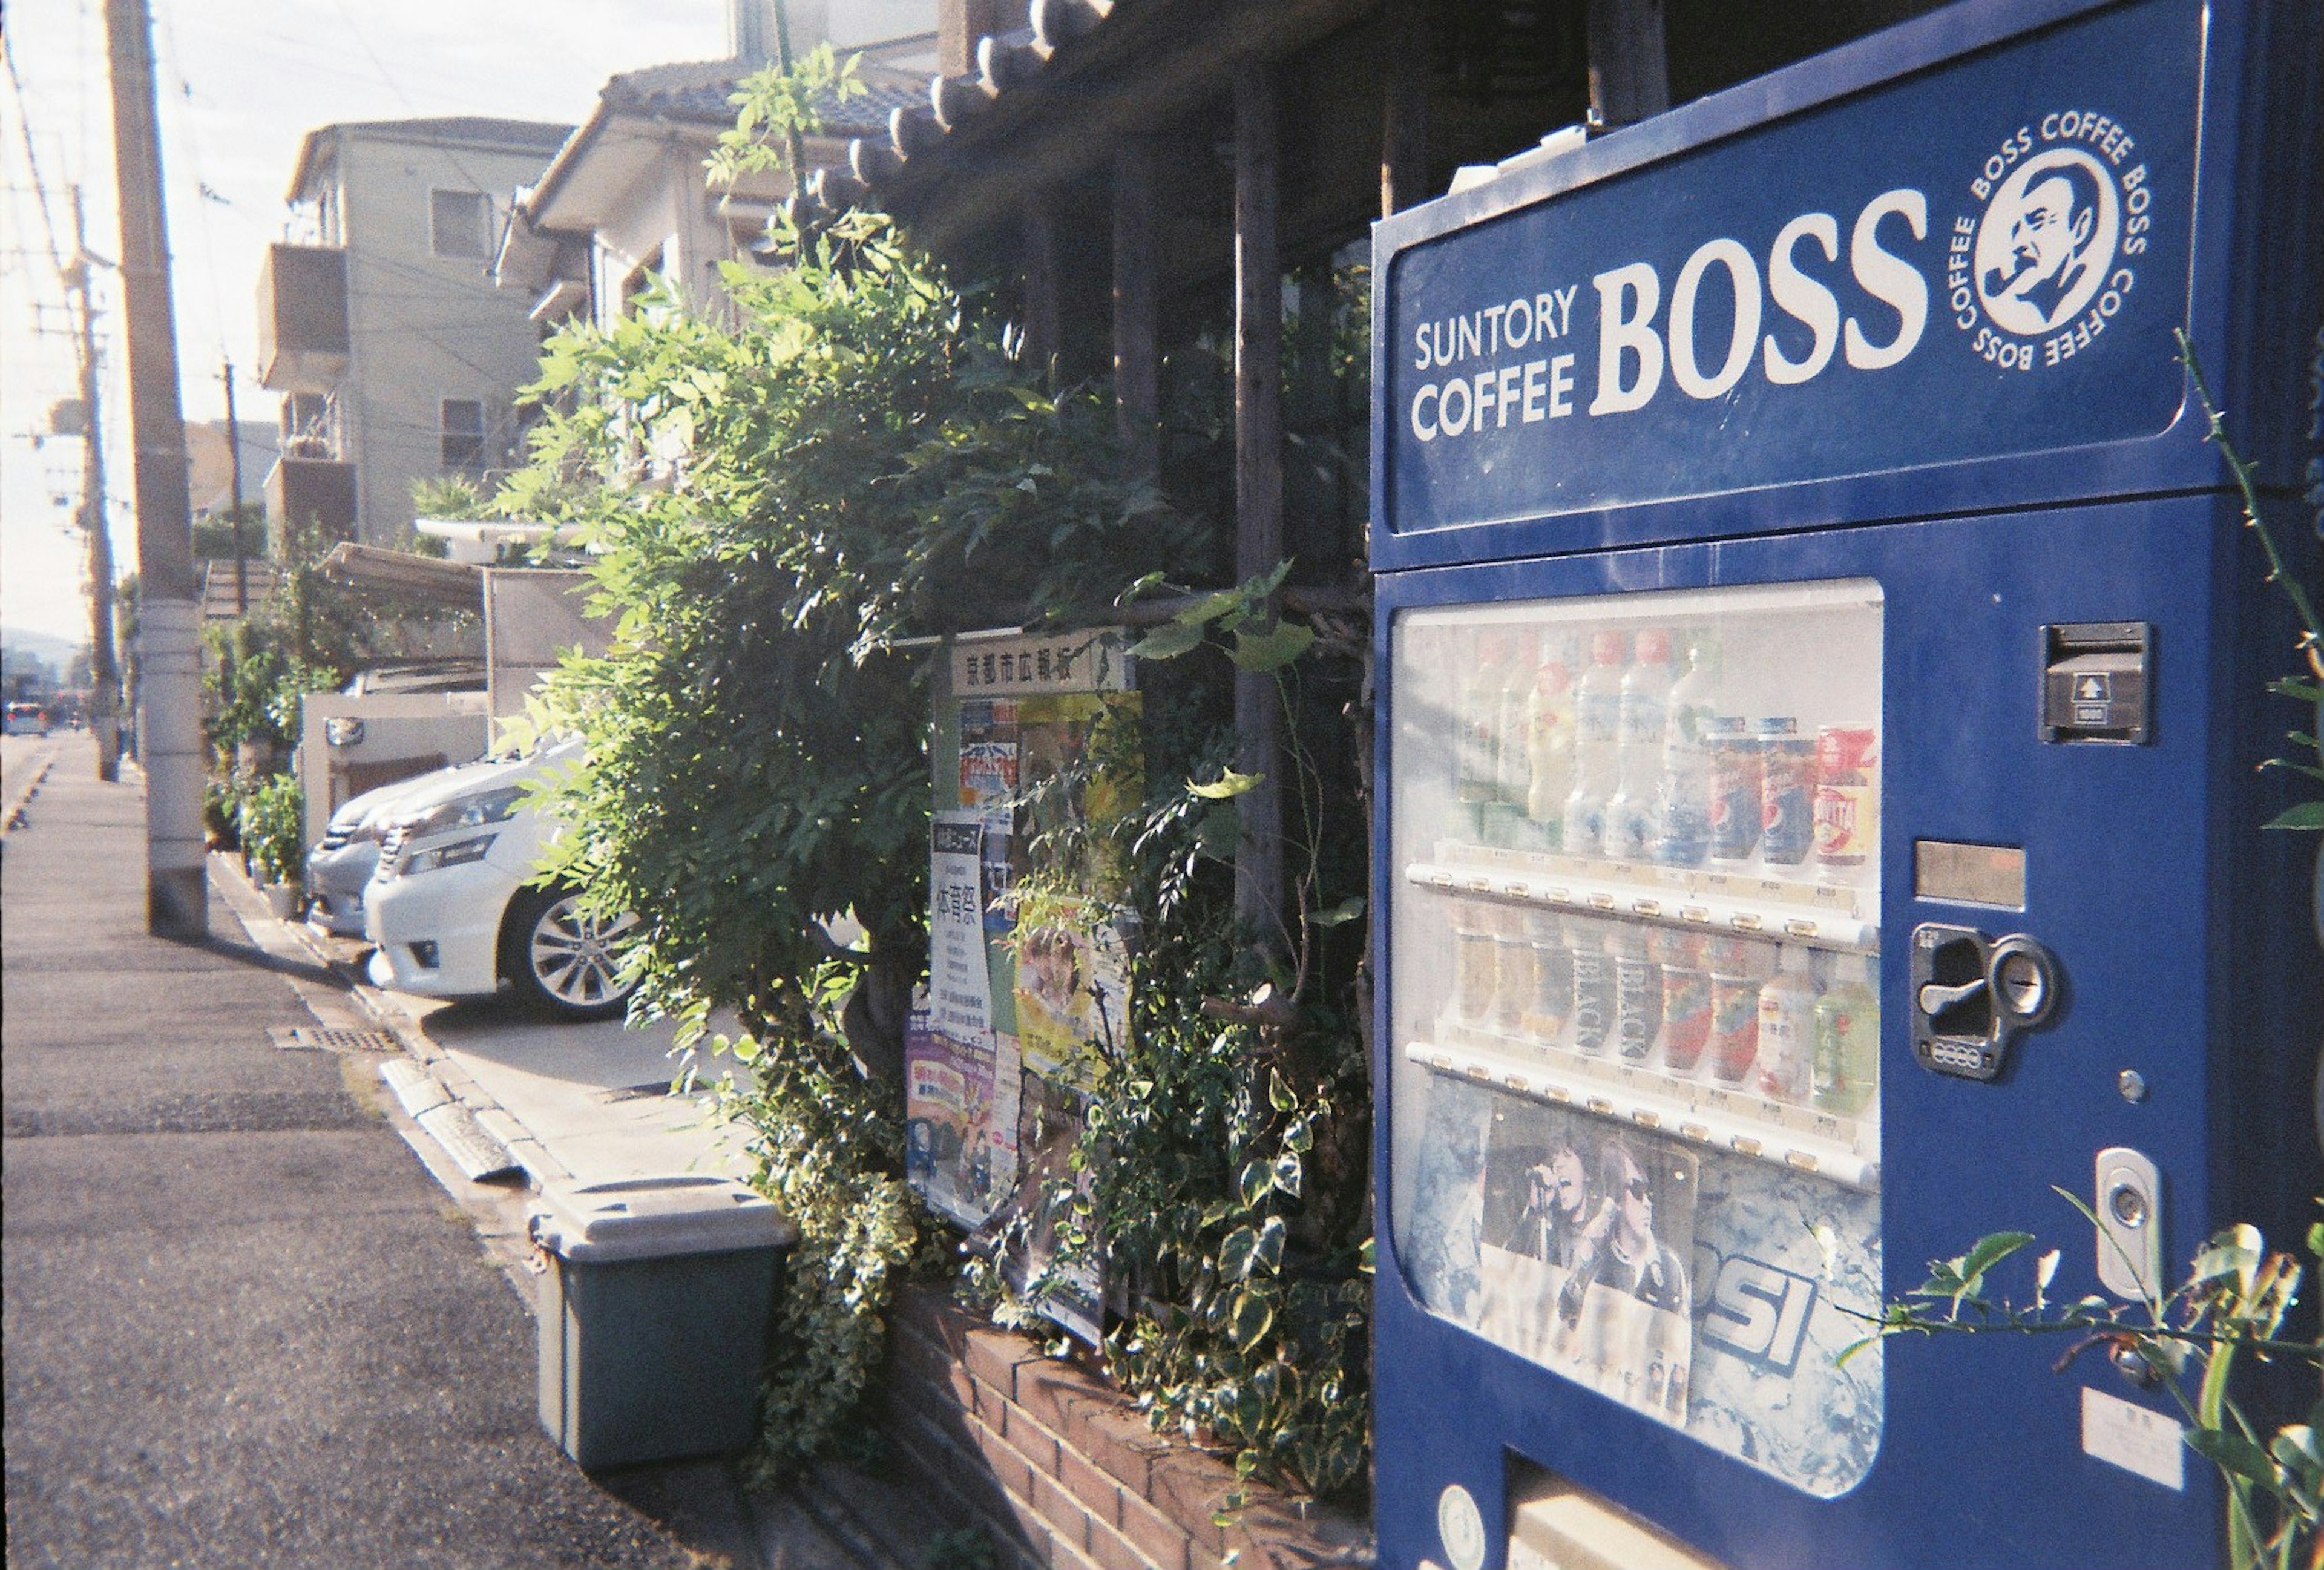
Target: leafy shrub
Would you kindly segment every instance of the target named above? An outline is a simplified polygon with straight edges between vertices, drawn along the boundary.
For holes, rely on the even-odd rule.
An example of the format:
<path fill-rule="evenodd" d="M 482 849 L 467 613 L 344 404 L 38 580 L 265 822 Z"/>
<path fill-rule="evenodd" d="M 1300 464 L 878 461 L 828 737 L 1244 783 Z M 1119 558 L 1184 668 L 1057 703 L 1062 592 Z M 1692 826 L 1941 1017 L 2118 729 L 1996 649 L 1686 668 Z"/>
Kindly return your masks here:
<path fill-rule="evenodd" d="M 831 1027 L 832 1011 L 848 983 L 841 966 L 824 966 L 816 989 L 823 1017 L 804 1032 L 782 1038 L 721 1039 L 715 1044 L 752 1072 L 743 1086 L 725 1095 L 728 1114 L 754 1131 L 755 1186 L 775 1201 L 798 1227 L 763 1382 L 764 1424 L 757 1459 L 763 1471 L 778 1476 L 807 1459 L 844 1447 L 863 1399 L 876 1382 L 885 1356 L 885 1307 L 918 1241 L 915 1200 L 900 1177 L 899 1124 L 886 1095 L 855 1072 L 846 1044 Z"/>
<path fill-rule="evenodd" d="M 301 878 L 305 852 L 303 790 L 297 779 L 288 774 L 277 774 L 254 784 L 240 804 L 240 845 L 250 859 L 254 874 L 263 883 L 294 882 Z"/>
<path fill-rule="evenodd" d="M 972 1286 L 1008 1319 L 1028 1323 L 1056 1272 L 1101 1257 L 1129 1308 L 1102 1348 L 1109 1372 L 1159 1427 L 1231 1454 L 1239 1475 L 1333 1496 L 1361 1493 L 1369 1458 L 1369 1067 L 1353 1015 L 1361 899 L 1327 901 L 1361 866 L 1336 863 L 1329 845 L 1358 814 L 1328 790 L 1298 734 L 1303 688 L 1332 686 L 1310 629 L 1264 613 L 1281 572 L 1203 599 L 1141 642 L 1150 779 L 1210 782 L 1165 787 L 1148 812 L 1120 827 L 1141 947 L 1134 961 L 1129 1038 L 1089 1069 L 1093 1082 L 1072 1173 L 1047 1197 L 1066 1217 L 1055 1265 L 1012 1299 L 989 1266 L 972 1271 Z M 1289 858 L 1297 911 L 1275 947 L 1236 928 L 1231 906 L 1235 799 L 1256 780 L 1222 767 L 1233 744 L 1224 701 L 1228 667 L 1273 675 L 1292 725 Z M 1047 865 L 1080 865 L 1087 854 L 1050 836 L 1035 855 Z M 1014 892 L 1029 905 L 1074 892 L 1035 874 Z"/>
<path fill-rule="evenodd" d="M 204 633 L 209 647 L 205 663 L 206 730 L 213 747 L 229 762 L 241 743 L 260 742 L 285 756 L 298 743 L 300 727 L 300 699 L 308 693 L 334 690 L 343 679 L 337 668 L 308 662 L 287 647 L 280 627 L 269 619 L 254 618 L 229 623 L 214 623 Z"/>
<path fill-rule="evenodd" d="M 503 509 L 576 524 L 590 544 L 597 604 L 622 617 L 609 656 L 569 659 L 552 677 L 538 718 L 585 734 L 588 756 L 551 804 L 570 820 L 552 870 L 608 909 L 637 911 L 648 999 L 699 1024 L 713 1005 L 738 1010 L 748 1032 L 727 1045 L 752 1072 L 734 1110 L 759 1132 L 760 1184 L 802 1228 L 767 1409 L 767 1459 L 780 1466 L 841 1436 L 883 1354 L 881 1313 L 916 1237 L 914 1201 L 901 1179 L 901 1002 L 924 965 L 928 784 L 923 660 L 888 652 L 897 637 L 1102 609 L 1115 586 L 1173 552 L 1184 530 L 1118 475 L 1110 406 L 1088 391 L 1049 392 L 1008 357 L 999 319 L 911 256 L 883 221 L 851 220 L 779 277 L 731 269 L 733 328 L 684 316 L 659 293 L 612 329 L 572 328 L 552 340 L 536 392 L 558 405 L 535 435 L 534 461 L 495 500 Z M 852 911 L 870 938 L 836 970 L 825 919 Z M 866 1002 L 836 1025 L 851 968 L 867 973 Z"/>

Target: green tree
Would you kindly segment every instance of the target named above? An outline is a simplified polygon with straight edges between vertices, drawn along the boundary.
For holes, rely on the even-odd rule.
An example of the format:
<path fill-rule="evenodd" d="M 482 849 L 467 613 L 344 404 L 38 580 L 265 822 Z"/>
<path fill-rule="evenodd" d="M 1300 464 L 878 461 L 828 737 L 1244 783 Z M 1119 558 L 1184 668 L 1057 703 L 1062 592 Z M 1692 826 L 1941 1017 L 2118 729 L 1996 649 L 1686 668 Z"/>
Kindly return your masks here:
<path fill-rule="evenodd" d="M 869 934 L 872 1007 L 857 1011 L 860 1051 L 891 1059 L 900 1047 L 901 1001 L 923 965 L 927 778 L 923 657 L 895 654 L 898 639 L 995 623 L 1100 614 L 1116 586 L 1176 548 L 1181 527 L 1119 474 L 1108 406 L 1090 391 L 1046 391 L 1008 357 L 996 316 L 908 253 L 883 219 L 853 218 L 781 275 L 728 271 L 737 324 L 731 329 L 687 314 L 659 291 L 610 331 L 572 328 L 552 340 L 535 393 L 569 406 L 536 434 L 534 459 L 501 496 L 507 511 L 576 523 L 590 548 L 598 603 L 622 618 L 610 657 L 570 660 L 551 679 L 544 717 L 587 736 L 590 760 L 563 788 L 560 808 L 571 820 L 553 871 L 608 906 L 637 910 L 650 998 L 664 1007 L 732 1005 L 753 1024 L 804 1029 L 802 980 L 833 953 L 825 921 L 851 910 Z M 604 483 L 576 494 L 576 470 Z"/>

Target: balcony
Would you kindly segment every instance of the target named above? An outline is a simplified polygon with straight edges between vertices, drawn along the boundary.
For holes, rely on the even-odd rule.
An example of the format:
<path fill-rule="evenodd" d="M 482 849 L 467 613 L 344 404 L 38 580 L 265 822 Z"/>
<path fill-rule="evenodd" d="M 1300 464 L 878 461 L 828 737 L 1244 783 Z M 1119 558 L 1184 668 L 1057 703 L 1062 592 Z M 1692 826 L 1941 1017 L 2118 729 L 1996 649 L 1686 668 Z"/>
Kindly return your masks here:
<path fill-rule="evenodd" d="M 259 371 L 263 386 L 287 392 L 323 392 L 334 386 L 348 363 L 349 346 L 346 256 L 340 248 L 277 243 L 269 246 L 258 283 Z"/>
<path fill-rule="evenodd" d="M 277 460 L 265 483 L 266 513 L 272 527 L 279 534 L 287 526 L 295 526 L 294 536 L 311 543 L 355 538 L 357 501 L 355 465 L 329 458 L 286 455 Z"/>

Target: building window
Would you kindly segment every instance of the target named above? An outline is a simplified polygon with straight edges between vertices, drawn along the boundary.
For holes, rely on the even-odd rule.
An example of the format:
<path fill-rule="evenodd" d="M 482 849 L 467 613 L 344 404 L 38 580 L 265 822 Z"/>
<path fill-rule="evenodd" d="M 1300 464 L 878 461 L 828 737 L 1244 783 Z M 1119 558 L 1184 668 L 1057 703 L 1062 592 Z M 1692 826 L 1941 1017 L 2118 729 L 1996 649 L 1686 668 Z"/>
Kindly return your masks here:
<path fill-rule="evenodd" d="M 432 253 L 438 257 L 483 260 L 489 254 L 491 201 L 483 192 L 437 189 L 430 192 Z"/>
<path fill-rule="evenodd" d="M 446 473 L 479 476 L 485 466 L 485 434 L 483 405 L 478 400 L 447 399 L 441 402 L 441 466 Z"/>

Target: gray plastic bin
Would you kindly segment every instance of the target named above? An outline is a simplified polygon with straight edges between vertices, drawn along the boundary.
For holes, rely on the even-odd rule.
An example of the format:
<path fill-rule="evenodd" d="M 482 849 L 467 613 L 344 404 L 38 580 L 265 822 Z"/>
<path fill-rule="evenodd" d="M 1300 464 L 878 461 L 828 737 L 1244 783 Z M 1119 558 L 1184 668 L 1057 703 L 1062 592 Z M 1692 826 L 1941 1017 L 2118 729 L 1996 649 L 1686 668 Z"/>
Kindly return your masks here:
<path fill-rule="evenodd" d="M 797 1233 L 772 1204 L 741 1183 L 721 1178 L 674 1176 L 546 1188 L 530 1213 L 528 1229 L 546 1264 L 539 1306 L 539 1399 L 541 1422 L 567 1455 L 585 1467 L 605 1467 L 733 1450 L 752 1438 L 761 1369 L 784 1261 Z"/>

